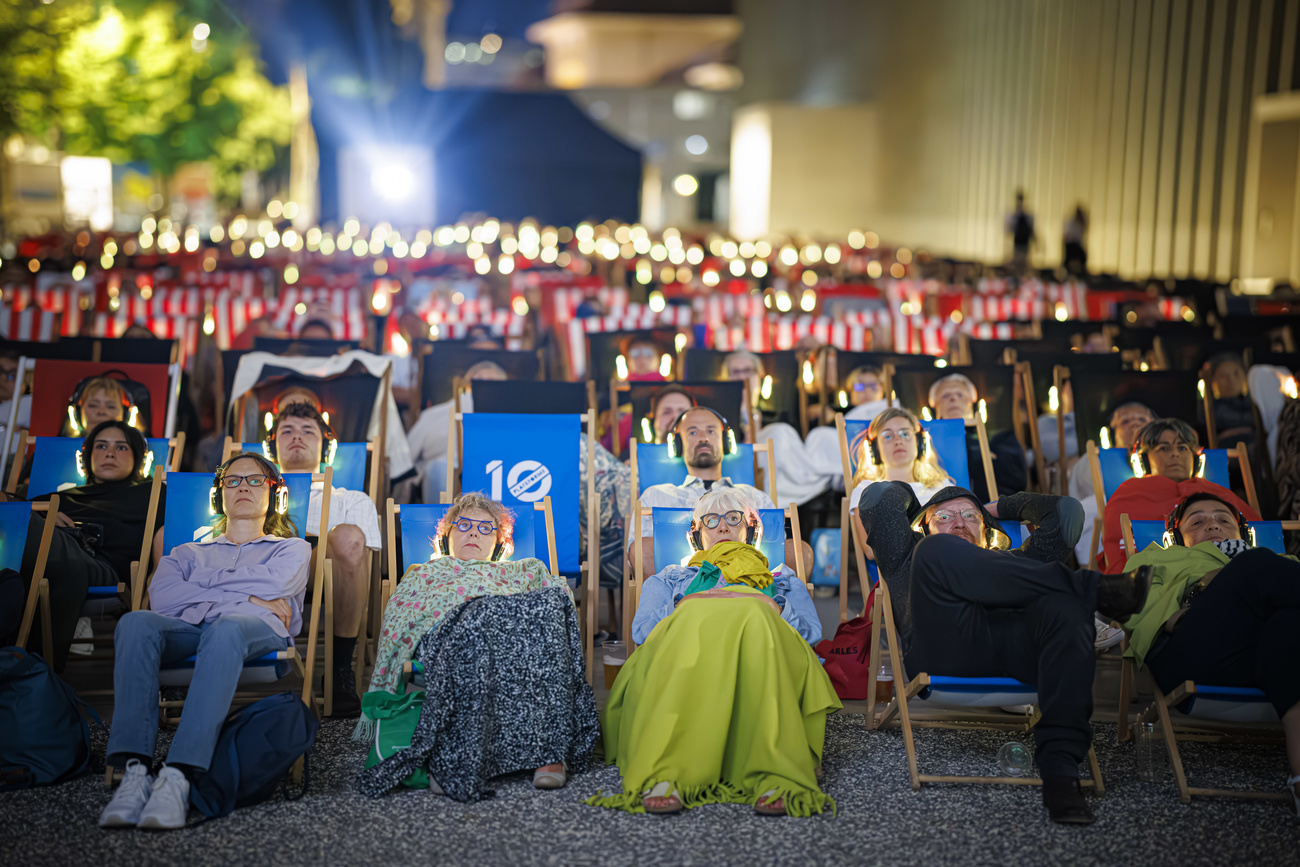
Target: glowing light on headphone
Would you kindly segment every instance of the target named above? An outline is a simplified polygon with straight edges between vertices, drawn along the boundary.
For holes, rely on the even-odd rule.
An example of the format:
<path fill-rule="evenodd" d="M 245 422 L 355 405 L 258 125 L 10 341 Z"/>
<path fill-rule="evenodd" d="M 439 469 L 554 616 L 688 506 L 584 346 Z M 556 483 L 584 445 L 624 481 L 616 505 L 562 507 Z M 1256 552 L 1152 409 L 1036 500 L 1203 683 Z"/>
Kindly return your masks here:
<path fill-rule="evenodd" d="M 143 476 L 147 477 L 151 475 L 152 467 L 153 469 L 154 456 L 152 450 L 146 450 L 143 461 Z"/>
<path fill-rule="evenodd" d="M 1203 379 L 1198 380 L 1198 394 L 1203 400 L 1205 395 L 1205 383 Z"/>
<path fill-rule="evenodd" d="M 127 422 L 129 426 L 136 427 L 138 419 L 138 406 L 132 405 L 129 412 Z"/>
<path fill-rule="evenodd" d="M 1058 391 L 1057 387 L 1054 385 L 1049 388 L 1049 408 L 1052 413 L 1058 412 L 1060 404 Z"/>
<path fill-rule="evenodd" d="M 1298 389 L 1296 380 L 1293 376 L 1287 378 L 1283 384 L 1282 390 L 1285 395 L 1292 399 L 1300 398 L 1300 389 Z"/>
<path fill-rule="evenodd" d="M 1130 465 L 1136 478 L 1145 478 L 1146 472 L 1138 452 L 1134 451 L 1130 456 Z"/>
<path fill-rule="evenodd" d="M 770 399 L 772 392 L 772 377 L 770 374 L 764 376 L 760 391 L 761 397 L 764 399 Z"/>
<path fill-rule="evenodd" d="M 675 350 L 680 353 L 685 348 L 687 341 L 687 336 L 683 333 L 678 333 L 674 339 Z"/>
<path fill-rule="evenodd" d="M 264 427 L 268 432 L 272 431 L 274 420 L 274 415 L 269 411 L 264 414 Z"/>
<path fill-rule="evenodd" d="M 76 408 L 73 406 L 69 406 L 67 410 L 71 431 L 75 434 L 81 433 L 81 427 L 77 418 Z"/>
<path fill-rule="evenodd" d="M 978 404 L 978 410 L 982 422 L 987 423 L 988 418 L 987 413 L 987 409 L 985 400 L 981 398 Z"/>
<path fill-rule="evenodd" d="M 1206 466 L 1206 455 L 1202 452 L 1198 457 L 1197 469 L 1195 474 L 1197 478 L 1203 478 Z"/>
<path fill-rule="evenodd" d="M 1109 430 L 1103 426 L 1099 431 L 1099 440 L 1103 449 L 1107 449 L 1111 448 Z"/>
<path fill-rule="evenodd" d="M 672 358 L 668 353 L 664 353 L 661 357 L 659 368 L 660 375 L 666 377 L 670 374 L 672 367 Z"/>
<path fill-rule="evenodd" d="M 86 477 L 84 466 L 83 453 L 81 449 L 76 450 L 76 467 L 78 475 L 82 478 Z"/>
<path fill-rule="evenodd" d="M 615 358 L 616 375 L 619 380 L 626 380 L 628 377 L 628 371 L 627 362 L 625 356 L 620 354 Z"/>
<path fill-rule="evenodd" d="M 210 488 L 209 505 L 209 515 L 215 515 L 216 511 L 213 505 L 215 499 L 218 495 L 218 489 L 215 485 Z"/>
<path fill-rule="evenodd" d="M 328 411 L 323 411 L 321 415 L 326 424 L 330 424 L 330 417 Z"/>
<path fill-rule="evenodd" d="M 332 466 L 336 453 L 337 453 L 338 443 L 337 439 L 331 438 L 329 447 L 326 459 L 326 463 Z"/>
<path fill-rule="evenodd" d="M 814 383 L 814 373 L 812 365 L 809 360 L 804 360 L 802 378 L 805 385 L 810 386 Z"/>
<path fill-rule="evenodd" d="M 1149 371 L 1149 365 L 1146 361 L 1142 361 L 1139 365 L 1139 370 L 1143 372 Z"/>
<path fill-rule="evenodd" d="M 849 406 L 849 400 L 846 391 L 840 389 L 838 397 L 839 401 L 841 407 L 846 408 Z"/>
<path fill-rule="evenodd" d="M 648 417 L 643 417 L 641 420 L 641 428 L 643 440 L 649 443 L 654 441 L 653 434 L 650 421 Z"/>
<path fill-rule="evenodd" d="M 932 417 L 931 412 L 929 407 L 922 407 L 922 418 L 926 421 L 931 421 Z"/>

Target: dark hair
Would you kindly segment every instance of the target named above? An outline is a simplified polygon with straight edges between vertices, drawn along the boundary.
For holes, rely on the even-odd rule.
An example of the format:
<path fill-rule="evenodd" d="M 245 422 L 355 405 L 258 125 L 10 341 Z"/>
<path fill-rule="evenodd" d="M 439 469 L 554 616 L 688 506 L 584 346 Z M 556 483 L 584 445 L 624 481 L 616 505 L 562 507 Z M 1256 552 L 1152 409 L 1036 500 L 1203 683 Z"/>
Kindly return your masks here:
<path fill-rule="evenodd" d="M 690 400 L 692 408 L 698 406 L 698 401 L 683 387 L 679 385 L 668 385 L 655 392 L 651 400 L 651 416 L 655 415 L 662 400 L 669 395 L 674 394 L 680 394 L 687 397 Z"/>
<path fill-rule="evenodd" d="M 92 456 L 95 442 L 99 434 L 110 428 L 120 430 L 124 435 L 133 453 L 133 468 L 128 480 L 137 480 L 143 477 L 143 464 L 147 443 L 142 433 L 122 420 L 108 420 L 98 424 L 87 434 L 82 445 L 82 461 L 87 484 L 93 484 L 97 481 L 93 474 L 93 460 Z"/>
<path fill-rule="evenodd" d="M 306 320 L 299 329 L 298 334 L 300 337 L 302 332 L 311 327 L 317 327 L 325 329 L 330 335 L 329 339 L 333 339 L 334 335 L 334 330 L 332 326 L 328 321 L 318 318 Z M 307 338 L 310 339 L 320 339 L 318 338 Z"/>
<path fill-rule="evenodd" d="M 1129 401 L 1114 408 L 1109 417 L 1113 419 L 1115 415 L 1125 410 L 1140 409 L 1146 411 L 1154 420 L 1157 414 L 1150 407 L 1143 403 L 1138 401 Z"/>
<path fill-rule="evenodd" d="M 216 497 L 223 497 L 223 488 L 222 481 L 233 464 L 242 459 L 250 459 L 257 463 L 274 484 L 283 484 L 283 477 L 278 468 L 263 456 L 254 452 L 243 452 L 230 458 L 217 468 L 214 474 L 213 486 Z M 298 534 L 296 526 L 287 514 L 280 514 L 275 507 L 274 493 L 269 500 L 263 524 L 263 533 L 283 538 L 295 538 Z M 229 523 L 225 513 L 216 516 L 213 522 L 213 538 L 219 537 L 227 531 Z"/>
<path fill-rule="evenodd" d="M 310 403 L 296 401 L 285 405 L 273 419 L 271 430 L 267 433 L 274 436 L 282 420 L 289 418 L 303 418 L 310 419 L 316 422 L 323 438 L 332 435 L 332 430 L 319 411 Z"/>
<path fill-rule="evenodd" d="M 1217 372 L 1218 368 L 1226 364 L 1235 363 L 1245 371 L 1246 367 L 1243 359 L 1240 354 L 1233 352 L 1220 352 L 1210 357 L 1205 364 L 1207 373 L 1211 378 Z"/>
<path fill-rule="evenodd" d="M 1199 440 L 1195 429 L 1188 423 L 1176 418 L 1166 418 L 1153 421 L 1144 426 L 1137 435 L 1134 446 L 1134 451 L 1139 454 L 1145 453 L 1156 446 L 1164 433 L 1173 431 L 1180 441 L 1195 447 L 1199 445 Z"/>
<path fill-rule="evenodd" d="M 1175 509 L 1173 515 L 1176 522 L 1180 522 L 1191 506 L 1198 502 L 1209 500 L 1218 502 L 1226 507 L 1235 515 L 1240 515 L 1240 510 L 1233 504 L 1220 495 L 1209 491 L 1200 491 L 1190 495 L 1180 502 Z"/>

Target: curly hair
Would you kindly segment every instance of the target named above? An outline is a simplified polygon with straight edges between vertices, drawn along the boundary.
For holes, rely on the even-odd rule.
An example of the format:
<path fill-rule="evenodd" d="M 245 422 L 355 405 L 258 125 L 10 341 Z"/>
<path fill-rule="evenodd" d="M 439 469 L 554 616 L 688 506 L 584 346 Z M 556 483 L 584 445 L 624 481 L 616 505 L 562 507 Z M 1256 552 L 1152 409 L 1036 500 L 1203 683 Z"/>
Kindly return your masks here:
<path fill-rule="evenodd" d="M 921 437 L 925 436 L 924 429 L 915 415 L 905 408 L 888 408 L 877 414 L 868 427 L 854 439 L 850 453 L 857 456 L 857 467 L 852 481 L 854 486 L 864 481 L 880 481 L 886 478 L 886 467 L 869 458 L 869 443 L 878 439 L 886 423 L 897 418 L 903 418 L 909 421 L 919 446 Z M 913 460 L 911 479 L 931 489 L 949 478 L 935 450 L 927 447 L 926 453 Z"/>
<path fill-rule="evenodd" d="M 256 461 L 266 475 L 275 483 L 283 483 L 283 479 L 278 469 L 262 455 L 254 452 L 244 452 L 233 457 L 221 465 L 215 472 L 213 485 L 216 489 L 218 497 L 222 496 L 222 481 L 231 466 L 240 459 L 248 458 Z M 287 514 L 281 514 L 276 510 L 273 498 L 268 501 L 263 528 L 264 533 L 283 538 L 293 538 L 299 535 L 296 526 Z M 224 535 L 228 528 L 228 518 L 224 513 L 216 516 L 213 526 L 213 538 Z"/>
<path fill-rule="evenodd" d="M 513 529 L 515 522 L 515 515 L 510 509 L 498 502 L 492 500 L 480 492 L 465 492 L 455 500 L 439 522 L 435 530 L 435 536 L 431 541 L 437 550 L 437 539 L 448 536 L 455 523 L 465 511 L 478 510 L 490 514 L 497 527 L 497 539 L 499 543 L 508 547 L 513 547 Z"/>

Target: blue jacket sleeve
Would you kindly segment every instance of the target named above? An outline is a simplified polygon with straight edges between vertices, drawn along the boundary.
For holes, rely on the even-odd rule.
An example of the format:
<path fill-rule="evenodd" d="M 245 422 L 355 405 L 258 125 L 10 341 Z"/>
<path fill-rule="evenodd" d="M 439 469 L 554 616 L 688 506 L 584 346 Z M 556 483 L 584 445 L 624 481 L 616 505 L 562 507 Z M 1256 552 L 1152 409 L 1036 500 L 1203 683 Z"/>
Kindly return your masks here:
<path fill-rule="evenodd" d="M 632 640 L 638 644 L 643 644 L 658 623 L 673 613 L 676 601 L 673 583 L 668 580 L 666 575 L 671 569 L 680 571 L 683 567 L 669 566 L 647 579 L 641 593 L 632 627 Z"/>
<path fill-rule="evenodd" d="M 812 599 L 806 585 L 792 574 L 778 576 L 779 591 L 776 600 L 782 609 L 782 616 L 810 645 L 816 645 L 822 638 L 822 627 Z"/>

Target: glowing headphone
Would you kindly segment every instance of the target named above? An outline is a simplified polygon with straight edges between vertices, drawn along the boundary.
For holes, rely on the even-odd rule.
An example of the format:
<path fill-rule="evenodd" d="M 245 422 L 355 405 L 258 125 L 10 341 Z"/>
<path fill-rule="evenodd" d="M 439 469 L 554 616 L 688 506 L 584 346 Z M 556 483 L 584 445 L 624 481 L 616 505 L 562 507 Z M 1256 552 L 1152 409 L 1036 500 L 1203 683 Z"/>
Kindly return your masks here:
<path fill-rule="evenodd" d="M 492 562 L 498 562 L 508 559 L 513 553 L 513 543 L 500 540 L 500 526 L 498 526 L 498 539 L 488 559 Z M 447 532 L 436 537 L 434 547 L 434 558 L 451 556 L 449 542 L 451 524 L 449 522 Z"/>
<path fill-rule="evenodd" d="M 1209 500 L 1222 504 L 1230 510 L 1237 522 L 1240 536 L 1252 547 L 1256 547 L 1256 538 L 1255 529 L 1251 527 L 1243 514 L 1232 504 L 1213 496 L 1191 495 L 1183 500 L 1170 511 L 1165 520 L 1165 528 L 1161 542 L 1162 546 L 1167 548 L 1173 545 L 1183 545 L 1183 538 L 1178 526 L 1188 508 L 1194 503 Z"/>
<path fill-rule="evenodd" d="M 762 541 L 762 525 L 761 520 L 750 522 L 748 513 L 745 515 L 746 529 L 745 544 L 755 547 Z M 693 519 L 687 535 L 688 542 L 694 554 L 704 550 L 702 539 L 702 527 L 697 525 L 697 521 Z"/>
<path fill-rule="evenodd" d="M 148 478 L 151 472 L 154 458 L 146 439 L 143 443 L 142 456 L 137 464 L 133 461 L 132 476 L 139 478 Z M 87 479 L 91 471 L 86 466 L 83 454 L 89 445 L 83 441 L 82 446 L 75 451 L 76 468 L 80 478 Z M 128 423 L 128 438 L 134 436 L 144 441 L 143 434 Z M 93 448 L 93 443 L 89 446 Z"/>
<path fill-rule="evenodd" d="M 313 420 L 323 427 L 323 437 L 326 444 L 324 450 L 323 463 L 328 466 L 332 466 L 338 447 L 338 439 L 331 426 L 323 417 L 318 409 Z M 263 453 L 267 460 L 278 464 L 278 453 L 276 431 L 280 415 L 277 415 L 273 420 L 269 431 L 262 445 Z"/>
<path fill-rule="evenodd" d="M 80 406 L 86 385 L 92 379 L 112 379 L 117 383 L 122 396 L 122 419 L 130 426 L 134 428 L 139 415 L 139 410 L 124 382 L 129 379 L 122 370 L 110 370 L 84 379 L 78 383 L 69 399 L 67 409 L 69 427 L 74 435 L 86 432 L 81 424 Z M 119 374 L 121 379 L 111 376 L 113 374 Z"/>
<path fill-rule="evenodd" d="M 698 409 L 702 409 L 714 415 L 723 425 L 723 456 L 735 454 L 738 450 L 737 442 L 734 431 L 723 415 L 712 408 L 705 406 L 694 406 L 682 412 L 674 422 L 666 439 L 670 458 L 674 458 L 684 456 L 684 445 L 682 439 L 677 430 L 682 420 L 687 413 Z"/>
<path fill-rule="evenodd" d="M 869 428 L 864 430 L 854 438 L 853 447 L 850 453 L 855 453 L 865 440 L 867 460 L 874 466 L 879 466 L 883 464 L 883 460 L 879 450 L 878 437 L 870 437 Z M 927 453 L 929 445 L 929 438 L 928 433 L 923 426 L 918 423 L 917 427 L 913 432 L 917 442 L 917 451 L 916 460 L 922 460 Z"/>
<path fill-rule="evenodd" d="M 210 490 L 210 512 L 215 515 L 225 515 L 221 494 L 222 482 L 230 466 L 236 461 L 242 458 L 250 458 L 261 464 L 269 479 L 275 512 L 281 515 L 286 514 L 288 509 L 288 487 L 275 464 L 253 452 L 245 452 L 231 458 L 216 469 L 213 485 Z"/>
<path fill-rule="evenodd" d="M 1139 442 L 1134 444 L 1129 459 L 1130 465 L 1136 478 L 1142 478 L 1152 473 L 1149 456 L 1139 451 L 1141 447 Z M 1205 470 L 1206 458 L 1203 448 L 1196 447 L 1197 463 L 1194 476 L 1202 479 Z"/>

